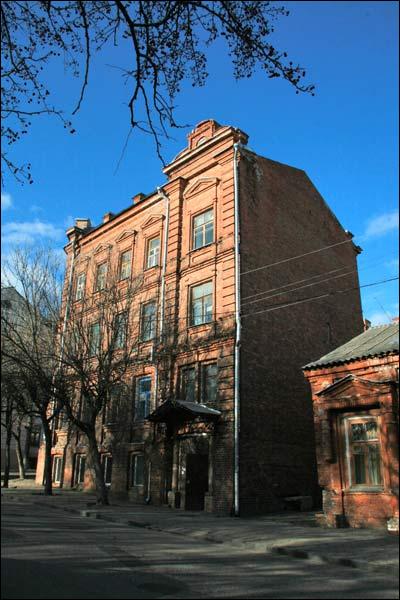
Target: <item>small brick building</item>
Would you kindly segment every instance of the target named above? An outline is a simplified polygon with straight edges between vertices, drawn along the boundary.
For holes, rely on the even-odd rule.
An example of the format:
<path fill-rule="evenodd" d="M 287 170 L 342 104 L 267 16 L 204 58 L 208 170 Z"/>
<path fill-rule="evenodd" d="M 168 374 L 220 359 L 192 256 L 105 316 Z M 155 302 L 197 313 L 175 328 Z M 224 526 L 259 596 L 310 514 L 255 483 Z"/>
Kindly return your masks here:
<path fill-rule="evenodd" d="M 311 386 L 313 403 L 319 482 L 323 489 L 323 507 L 326 523 L 330 526 L 347 526 L 358 527 L 373 526 L 395 528 L 399 513 L 398 496 L 399 489 L 398 470 L 398 408 L 399 326 L 397 321 L 391 324 L 371 328 L 318 360 L 304 367 L 304 374 Z"/>
<path fill-rule="evenodd" d="M 141 339 L 141 352 L 148 355 L 148 364 L 133 365 L 125 380 L 131 394 L 131 411 L 126 416 L 130 433 L 114 448 L 105 426 L 99 442 L 106 478 L 114 492 L 128 494 L 133 500 L 222 513 L 249 514 L 282 509 L 288 496 L 308 496 L 318 502 L 312 407 L 301 367 L 312 358 L 324 354 L 363 330 L 356 261 L 359 250 L 350 233 L 344 230 L 304 171 L 259 156 L 246 147 L 248 135 L 238 129 L 203 120 L 188 136 L 188 144 L 164 170 L 168 182 L 149 194 L 137 194 L 132 204 L 117 214 L 106 213 L 101 224 L 93 228 L 88 220 L 80 220 L 68 231 L 66 289 L 72 264 L 72 302 L 77 303 L 83 295 L 92 293 L 91 271 L 105 275 L 111 265 L 121 265 L 121 279 L 141 271 L 144 289 L 136 296 L 141 315 L 154 314 L 153 325 Z M 55 483 L 66 486 L 89 485 L 87 450 L 82 436 L 65 437 L 61 430 L 54 433 Z M 166 305 L 174 331 L 167 376 L 169 397 L 160 396 L 159 371 L 152 358 L 152 349 L 159 339 Z M 36 476 L 42 480 L 41 459 Z M 348 287 L 347 294 L 331 293 Z"/>

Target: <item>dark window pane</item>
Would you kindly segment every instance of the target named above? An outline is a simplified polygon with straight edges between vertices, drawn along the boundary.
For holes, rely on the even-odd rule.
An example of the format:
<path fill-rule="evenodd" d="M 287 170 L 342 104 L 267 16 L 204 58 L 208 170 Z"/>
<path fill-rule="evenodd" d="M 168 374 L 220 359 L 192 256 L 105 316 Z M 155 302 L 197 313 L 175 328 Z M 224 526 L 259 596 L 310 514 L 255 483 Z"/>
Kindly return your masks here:
<path fill-rule="evenodd" d="M 354 475 L 356 484 L 365 484 L 366 482 L 365 458 L 362 447 L 354 447 L 353 451 L 354 465 Z"/>
<path fill-rule="evenodd" d="M 206 365 L 203 368 L 203 396 L 202 401 L 205 403 L 214 403 L 217 398 L 217 382 L 218 368 L 216 364 L 212 364 Z"/>
<path fill-rule="evenodd" d="M 380 462 L 380 451 L 379 446 L 374 444 L 375 445 L 369 445 L 369 452 L 368 456 L 369 462 L 369 469 L 370 483 L 373 485 L 380 485 L 382 482 Z"/>

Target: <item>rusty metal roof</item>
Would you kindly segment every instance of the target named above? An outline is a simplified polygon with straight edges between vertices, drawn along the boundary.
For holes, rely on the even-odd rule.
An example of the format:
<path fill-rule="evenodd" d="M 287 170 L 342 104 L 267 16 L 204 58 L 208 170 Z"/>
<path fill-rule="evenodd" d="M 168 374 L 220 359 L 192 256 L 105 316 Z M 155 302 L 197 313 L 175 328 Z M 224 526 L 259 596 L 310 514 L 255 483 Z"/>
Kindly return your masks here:
<path fill-rule="evenodd" d="M 361 334 L 353 338 L 343 345 L 337 348 L 319 359 L 304 366 L 303 369 L 311 369 L 331 365 L 343 363 L 359 359 L 378 356 L 399 352 L 399 323 L 395 322 L 387 325 L 372 327 Z"/>
<path fill-rule="evenodd" d="M 221 412 L 200 403 L 190 402 L 179 400 L 167 400 L 148 416 L 147 419 L 154 422 L 164 422 L 168 421 L 175 416 L 179 416 L 186 420 L 190 420 L 198 417 L 202 417 L 206 420 L 215 419 L 221 415 Z"/>

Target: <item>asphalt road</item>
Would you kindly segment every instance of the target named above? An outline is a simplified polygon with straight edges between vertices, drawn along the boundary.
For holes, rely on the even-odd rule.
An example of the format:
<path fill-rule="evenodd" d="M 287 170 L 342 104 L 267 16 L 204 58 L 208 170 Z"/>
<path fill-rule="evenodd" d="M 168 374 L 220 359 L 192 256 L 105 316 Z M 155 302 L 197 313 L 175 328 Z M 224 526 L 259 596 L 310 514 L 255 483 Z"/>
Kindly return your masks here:
<path fill-rule="evenodd" d="M 191 538 L 101 521 L 88 519 L 35 505 L 29 497 L 18 503 L 3 497 L 2 502 L 2 563 L 1 596 L 3 600 L 20 599 L 84 599 L 253 598 L 301 599 L 306 598 L 398 598 L 396 573 L 392 573 L 326 565 L 315 562 L 234 548 L 227 545 L 208 543 Z"/>

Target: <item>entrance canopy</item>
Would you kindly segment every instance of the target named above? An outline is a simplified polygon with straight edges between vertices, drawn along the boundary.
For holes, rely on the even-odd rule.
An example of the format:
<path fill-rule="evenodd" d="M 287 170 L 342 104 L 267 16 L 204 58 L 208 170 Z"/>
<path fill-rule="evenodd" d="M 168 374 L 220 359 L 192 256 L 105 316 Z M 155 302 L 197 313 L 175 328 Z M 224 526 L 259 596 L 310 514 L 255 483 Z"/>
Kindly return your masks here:
<path fill-rule="evenodd" d="M 221 416 L 221 412 L 202 404 L 178 400 L 167 400 L 147 417 L 148 420 L 154 422 L 163 422 L 167 423 L 173 421 L 190 421 L 194 420 L 203 421 L 215 421 Z"/>

